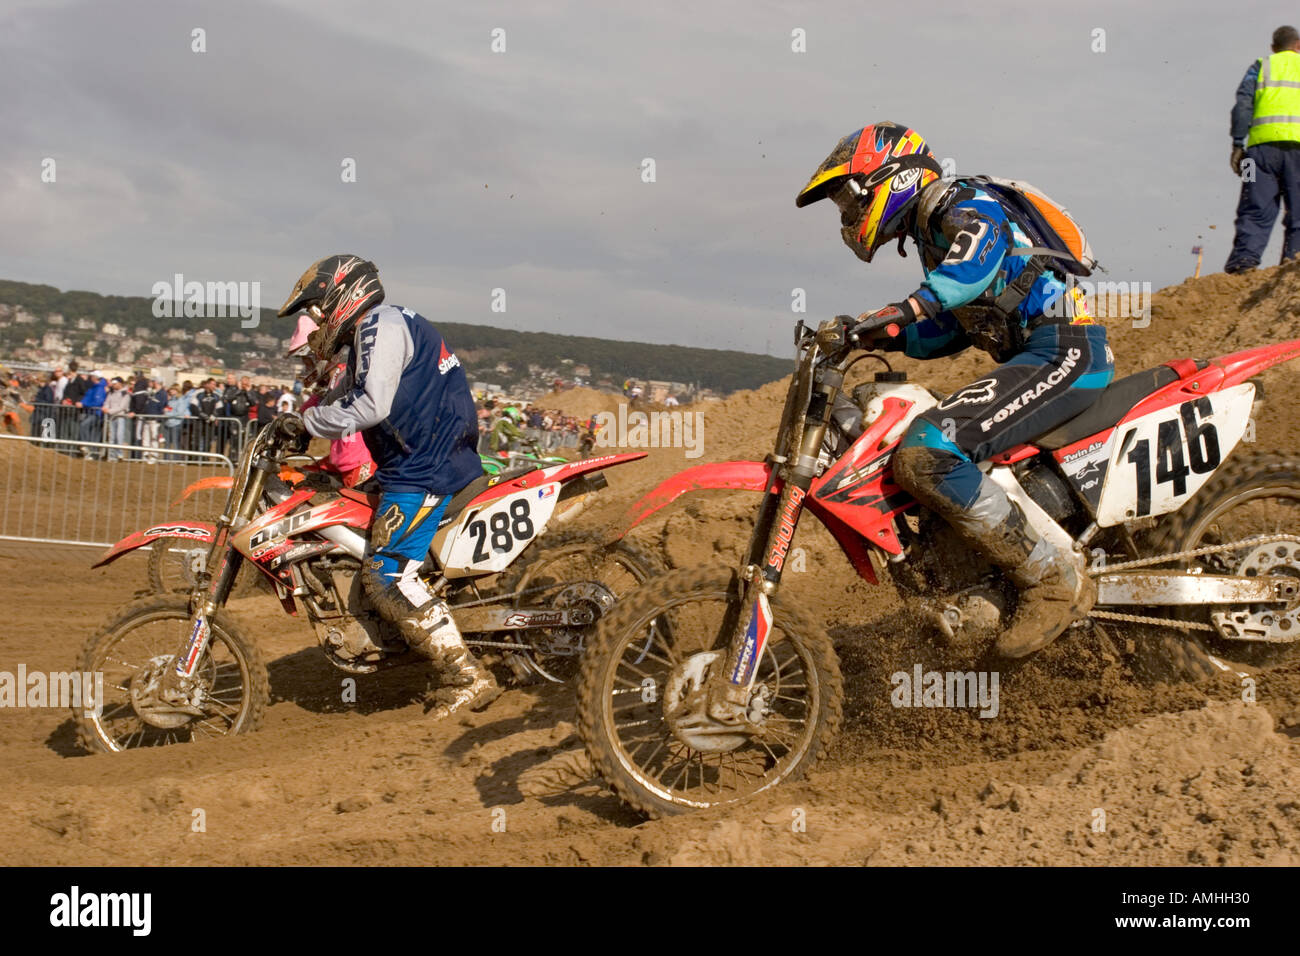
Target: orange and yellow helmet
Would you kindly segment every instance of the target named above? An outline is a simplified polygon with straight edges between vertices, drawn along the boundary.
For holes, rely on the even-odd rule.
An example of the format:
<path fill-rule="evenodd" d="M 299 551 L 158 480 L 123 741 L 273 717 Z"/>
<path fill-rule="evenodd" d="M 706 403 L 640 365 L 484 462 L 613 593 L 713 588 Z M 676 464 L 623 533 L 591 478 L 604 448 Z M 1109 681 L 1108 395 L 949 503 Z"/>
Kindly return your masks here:
<path fill-rule="evenodd" d="M 870 262 L 879 247 L 902 233 L 923 189 L 941 177 L 941 169 L 923 138 L 913 130 L 893 122 L 883 122 L 864 127 L 843 138 L 798 194 L 795 205 L 801 208 L 829 196 L 839 208 L 841 215 L 841 234 L 845 243 L 863 261 Z"/>

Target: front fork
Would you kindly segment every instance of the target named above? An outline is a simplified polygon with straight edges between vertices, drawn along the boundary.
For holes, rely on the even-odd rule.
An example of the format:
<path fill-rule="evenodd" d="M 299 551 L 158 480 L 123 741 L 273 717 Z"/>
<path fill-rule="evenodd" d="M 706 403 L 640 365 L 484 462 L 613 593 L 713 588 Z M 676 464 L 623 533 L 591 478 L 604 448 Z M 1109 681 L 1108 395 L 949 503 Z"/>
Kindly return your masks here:
<path fill-rule="evenodd" d="M 728 724 L 744 722 L 747 716 L 760 661 L 774 623 L 768 597 L 778 589 L 793 537 L 806 500 L 807 489 L 791 480 L 786 481 L 773 509 L 764 508 L 760 520 L 767 525 L 765 534 L 758 536 L 742 574 L 741 589 L 733 620 L 725 665 L 716 675 L 709 702 L 709 716 Z"/>
<path fill-rule="evenodd" d="M 811 485 L 820 470 L 820 456 L 834 398 L 842 382 L 842 374 L 837 371 L 823 376 L 811 393 L 806 411 L 800 418 L 796 441 L 778 451 L 789 457 L 774 461 L 773 478 L 760 511 L 741 575 L 739 599 L 724 625 L 730 632 L 725 666 L 711 675 L 708 708 L 709 717 L 730 725 L 750 723 L 749 712 L 759 665 L 774 622 L 768 599 L 779 586 L 788 552 Z M 771 503 L 778 472 L 783 485 L 774 508 Z"/>
<path fill-rule="evenodd" d="M 170 703 L 180 703 L 184 700 L 193 705 L 194 676 L 210 644 L 209 620 L 218 607 L 224 606 L 244 561 L 244 556 L 229 544 L 231 532 L 251 520 L 263 493 L 266 474 L 265 468 L 259 464 L 254 466 L 236 512 L 233 516 L 227 512 L 218 523 L 215 538 L 208 555 L 205 570 L 199 577 L 191 598 L 191 631 L 162 678 L 163 693 Z"/>

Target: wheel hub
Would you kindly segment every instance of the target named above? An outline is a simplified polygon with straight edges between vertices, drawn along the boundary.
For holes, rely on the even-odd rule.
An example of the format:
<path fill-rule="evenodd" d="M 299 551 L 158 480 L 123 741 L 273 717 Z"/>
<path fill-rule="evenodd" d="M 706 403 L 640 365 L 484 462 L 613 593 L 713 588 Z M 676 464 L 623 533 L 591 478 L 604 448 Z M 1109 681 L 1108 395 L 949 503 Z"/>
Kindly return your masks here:
<path fill-rule="evenodd" d="M 726 721 L 718 719 L 710 713 L 710 678 L 715 668 L 724 662 L 724 654 L 720 650 L 695 653 L 672 669 L 664 690 L 663 701 L 664 717 L 675 737 L 694 750 L 704 753 L 723 753 L 735 750 L 761 732 L 763 722 L 768 711 L 769 690 L 765 684 L 758 683 L 750 691 L 747 704 L 734 710 L 735 719 Z"/>
<path fill-rule="evenodd" d="M 1210 617 L 1222 636 L 1228 639 L 1275 643 L 1290 643 L 1300 640 L 1300 597 L 1281 607 L 1274 605 L 1259 605 L 1237 606 L 1211 612 Z M 1247 551 L 1232 572 L 1247 577 L 1280 576 L 1300 579 L 1300 539 L 1274 542 L 1257 546 Z"/>
<path fill-rule="evenodd" d="M 141 720 L 150 725 L 162 729 L 175 729 L 187 723 L 202 712 L 193 706 L 173 703 L 164 699 L 164 677 L 167 669 L 173 665 L 174 657 L 163 655 L 152 659 L 130 678 L 129 690 L 134 710 Z"/>
<path fill-rule="evenodd" d="M 545 634 L 530 638 L 530 643 L 542 653 L 554 656 L 579 656 L 584 646 L 585 629 L 595 623 L 616 601 L 615 595 L 598 582 L 578 582 L 565 587 L 552 602 L 552 607 L 569 611 L 573 626 L 554 629 Z"/>

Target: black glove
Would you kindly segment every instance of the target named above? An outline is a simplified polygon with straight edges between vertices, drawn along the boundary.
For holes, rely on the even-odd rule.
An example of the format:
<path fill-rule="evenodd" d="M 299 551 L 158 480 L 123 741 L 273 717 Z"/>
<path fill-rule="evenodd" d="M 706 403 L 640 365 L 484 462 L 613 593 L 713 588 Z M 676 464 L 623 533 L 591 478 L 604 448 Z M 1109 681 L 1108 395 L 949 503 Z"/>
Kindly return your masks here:
<path fill-rule="evenodd" d="M 283 413 L 272 421 L 272 440 L 289 452 L 298 452 L 305 451 L 310 441 L 310 436 L 301 417 L 295 413 Z"/>

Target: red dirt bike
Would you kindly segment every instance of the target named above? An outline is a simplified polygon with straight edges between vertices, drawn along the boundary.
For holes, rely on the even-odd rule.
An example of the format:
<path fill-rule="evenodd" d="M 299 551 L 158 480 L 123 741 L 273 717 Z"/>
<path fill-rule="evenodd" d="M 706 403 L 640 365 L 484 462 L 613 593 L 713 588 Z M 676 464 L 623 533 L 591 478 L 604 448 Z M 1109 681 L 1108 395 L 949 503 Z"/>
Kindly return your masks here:
<path fill-rule="evenodd" d="M 270 698 L 266 670 L 257 647 L 224 605 L 246 561 L 272 582 L 285 611 L 294 616 L 300 600 L 327 660 L 349 674 L 370 674 L 382 668 L 423 661 L 410 651 L 393 626 L 373 612 L 361 586 L 361 562 L 378 497 L 343 487 L 326 473 L 309 473 L 295 485 L 278 476 L 288 456 L 278 429 L 265 428 L 244 448 L 224 510 L 216 523 L 173 521 L 130 535 L 105 553 L 96 567 L 167 536 L 201 542 L 208 550 L 193 591 L 149 596 L 126 607 L 85 645 L 81 664 L 91 672 L 104 672 L 105 694 L 97 713 L 74 712 L 81 743 L 90 750 L 113 751 L 254 731 Z M 467 643 L 475 652 L 494 651 L 518 676 L 562 681 L 573 673 L 588 630 L 620 594 L 654 573 L 655 563 L 624 542 L 602 549 L 586 536 L 549 535 L 533 548 L 548 527 L 568 522 L 606 482 L 602 469 L 643 458 L 645 453 L 630 453 L 541 468 L 526 468 L 477 479 L 451 498 L 422 571 L 434 593 L 447 600 Z M 477 584 L 517 570 L 509 586 L 483 597 Z"/>
<path fill-rule="evenodd" d="M 653 816 L 730 803 L 801 775 L 830 744 L 842 716 L 842 683 L 836 653 L 815 612 L 795 606 L 779 590 L 793 533 L 806 509 L 824 524 L 862 578 L 876 584 L 876 555 L 902 593 L 933 625 L 934 637 L 965 651 L 987 647 L 1017 595 L 999 572 L 970 551 L 943 520 L 925 510 L 892 481 L 891 457 L 909 423 L 920 413 L 961 399 L 962 392 L 945 399 L 909 382 L 878 353 L 862 353 L 835 319 L 813 332 L 798 324 L 799 356 L 772 452 L 765 461 L 734 461 L 693 467 L 665 482 L 633 506 L 629 529 L 687 492 L 708 489 L 744 490 L 762 494 L 750 543 L 740 566 L 673 571 L 632 591 L 601 621 L 582 661 L 577 690 L 580 733 L 597 770 L 627 803 Z M 1138 629 L 1130 636 L 1175 670 L 1209 673 L 1225 665 L 1194 637 L 1203 634 L 1219 648 L 1267 656 L 1300 640 L 1300 458 L 1258 453 L 1227 457 L 1247 432 L 1257 389 L 1250 377 L 1300 355 L 1300 339 L 1202 361 L 1182 359 L 1117 380 L 1088 410 L 1034 442 L 996 456 L 987 472 L 1020 506 L 1039 533 L 1066 545 L 1095 577 L 1099 594 L 1089 625 Z M 846 371 L 862 357 L 880 362 L 884 369 L 847 399 L 842 393 Z"/>

